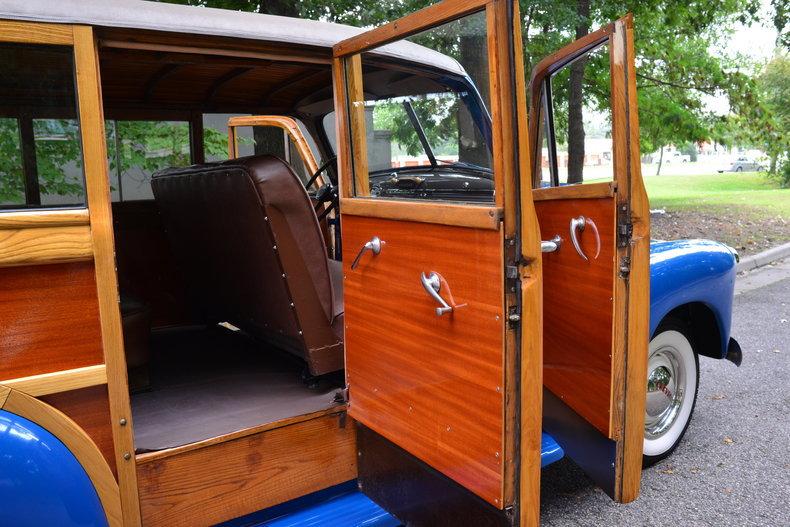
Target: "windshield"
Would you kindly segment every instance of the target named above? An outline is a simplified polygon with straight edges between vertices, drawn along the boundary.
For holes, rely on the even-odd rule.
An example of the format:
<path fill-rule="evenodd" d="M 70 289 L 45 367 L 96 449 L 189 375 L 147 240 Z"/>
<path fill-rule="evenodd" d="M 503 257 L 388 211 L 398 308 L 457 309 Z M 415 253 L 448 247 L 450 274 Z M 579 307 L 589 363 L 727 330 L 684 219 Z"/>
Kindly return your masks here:
<path fill-rule="evenodd" d="M 417 167 L 445 168 L 449 167 L 476 170 L 484 177 L 490 174 L 492 165 L 491 153 L 480 124 L 486 122 L 487 115 L 473 116 L 466 101 L 476 95 L 469 92 L 444 92 L 402 96 L 364 101 L 369 170 L 372 176 Z M 325 117 L 323 125 L 334 149 L 335 145 L 334 111 Z"/>

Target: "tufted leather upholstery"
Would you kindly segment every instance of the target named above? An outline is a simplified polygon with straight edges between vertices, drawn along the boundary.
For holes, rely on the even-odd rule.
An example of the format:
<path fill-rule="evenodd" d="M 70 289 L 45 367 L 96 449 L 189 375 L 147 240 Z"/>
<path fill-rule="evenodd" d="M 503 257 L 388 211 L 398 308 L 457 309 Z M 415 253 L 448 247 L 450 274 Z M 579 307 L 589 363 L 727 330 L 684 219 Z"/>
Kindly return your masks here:
<path fill-rule="evenodd" d="M 285 162 L 275 156 L 253 156 L 223 162 L 162 171 L 153 177 L 152 186 L 176 259 L 186 277 L 191 298 L 207 322 L 228 322 L 263 340 L 305 359 L 312 375 L 319 375 L 343 368 L 343 323 L 342 272 L 339 263 L 328 259 L 326 246 L 310 199 L 300 180 Z"/>

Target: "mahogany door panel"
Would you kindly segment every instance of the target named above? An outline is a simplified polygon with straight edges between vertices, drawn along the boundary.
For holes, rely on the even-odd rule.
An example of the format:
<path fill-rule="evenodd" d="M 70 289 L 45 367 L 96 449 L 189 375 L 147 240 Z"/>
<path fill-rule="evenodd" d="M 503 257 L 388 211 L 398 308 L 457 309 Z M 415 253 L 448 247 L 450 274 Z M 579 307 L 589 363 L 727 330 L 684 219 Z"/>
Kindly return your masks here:
<path fill-rule="evenodd" d="M 544 385 L 606 436 L 610 434 L 610 396 L 612 377 L 612 341 L 614 274 L 614 208 L 613 197 L 592 199 L 568 199 L 535 202 L 542 239 L 549 240 L 558 234 L 562 239 L 559 250 L 543 254 L 544 306 Z M 589 260 L 584 260 L 575 249 L 570 239 L 570 221 L 581 216 L 596 223 L 600 237 L 600 253 L 595 257 L 598 247 L 593 229 L 586 227 L 578 236 L 580 247 Z"/>
<path fill-rule="evenodd" d="M 101 339 L 94 265 L 90 262 L 0 268 L 0 381 L 76 368 L 104 363 Z"/>
<path fill-rule="evenodd" d="M 503 491 L 504 376 L 503 267 L 502 240 L 500 231 L 345 215 L 343 221 L 346 369 L 350 398 L 350 415 L 494 505 L 501 506 Z M 435 272 L 443 278 L 440 295 L 456 308 L 451 312 L 437 316 L 436 309 L 440 306 L 423 287 L 420 275 Z M 383 241 L 380 255 L 366 250 L 355 269 L 350 268 L 361 247 L 376 235 Z"/>

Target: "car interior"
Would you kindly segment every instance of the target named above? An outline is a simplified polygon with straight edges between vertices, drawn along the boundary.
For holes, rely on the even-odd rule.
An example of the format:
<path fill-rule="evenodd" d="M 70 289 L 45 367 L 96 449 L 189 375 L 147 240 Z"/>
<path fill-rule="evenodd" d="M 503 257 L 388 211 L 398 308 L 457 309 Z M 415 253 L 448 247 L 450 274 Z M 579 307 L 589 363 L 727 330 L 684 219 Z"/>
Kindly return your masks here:
<path fill-rule="evenodd" d="M 99 58 L 109 166 L 120 304 L 137 453 L 153 452 L 332 409 L 343 403 L 344 368 L 342 271 L 339 229 L 331 62 L 324 52 L 275 49 L 267 56 L 201 53 L 197 51 L 148 49 L 143 34 L 132 48 L 114 39 L 101 40 Z M 69 68 L 68 51 L 54 46 L 45 52 L 13 44 L 4 47 L 22 69 L 13 76 L 20 97 L 34 85 L 51 107 L 40 107 L 29 121 L 37 130 L 23 137 L 21 150 L 44 152 L 43 144 L 59 155 L 39 164 L 39 174 L 53 164 L 59 165 L 68 195 L 50 204 L 50 191 L 42 186 L 39 206 L 85 205 L 76 114 L 63 102 L 74 98 L 74 86 L 40 82 L 37 71 L 23 68 L 31 52 Z M 401 67 L 374 56 L 364 64 L 365 99 L 375 100 L 453 92 L 452 79 L 442 72 Z M 324 177 L 305 173 L 304 164 L 294 157 L 283 131 L 253 128 L 239 146 L 242 157 L 228 161 L 227 124 L 229 116 L 282 115 L 293 117 L 312 144 Z M 403 167 L 404 176 L 385 170 L 375 189 L 398 198 L 418 197 L 415 185 L 427 175 L 449 172 L 439 161 L 430 166 Z M 473 190 L 472 176 L 452 173 L 459 188 Z M 480 199 L 490 200 L 493 194 L 488 167 Z M 383 152 L 383 166 L 388 167 L 395 154 Z M 376 141 L 371 128 L 371 149 L 389 143 Z M 30 202 L 0 205 L 16 208 L 34 205 Z M 19 126 L 9 118 L 3 125 Z"/>
<path fill-rule="evenodd" d="M 127 200 L 114 195 L 113 211 L 122 317 L 137 454 L 167 449 L 330 409 L 343 402 L 337 393 L 343 385 L 343 315 L 342 270 L 335 253 L 322 201 L 332 201 L 332 193 L 323 188 L 320 203 L 311 184 L 306 189 L 303 171 L 283 150 L 282 131 L 267 143 L 257 134 L 244 145 L 249 156 L 232 160 L 211 150 L 210 139 L 227 147 L 227 117 L 232 115 L 291 114 L 309 131 L 331 107 L 331 72 L 329 64 L 320 64 L 107 48 L 101 54 L 105 115 L 116 123 L 121 156 L 131 140 L 123 135 L 123 121 L 186 122 L 189 132 L 173 150 L 189 153 L 184 163 L 142 164 L 117 175 Z M 157 158 L 156 143 L 146 142 L 144 156 Z M 311 103 L 318 115 L 296 111 Z"/>
<path fill-rule="evenodd" d="M 124 156 L 134 140 L 124 136 L 125 122 L 143 119 L 153 123 L 143 132 L 155 136 L 157 123 L 183 122 L 188 131 L 170 151 L 183 154 L 183 162 L 148 162 L 135 167 L 136 179 L 125 174 L 133 171 L 120 162 L 115 182 L 124 192 L 114 196 L 113 211 L 122 317 L 137 454 L 158 451 L 329 410 L 344 402 L 343 293 L 337 215 L 336 173 L 331 70 L 328 63 L 269 60 L 113 48 L 111 44 L 100 52 L 105 116 L 115 124 L 115 144 L 108 140 L 110 155 Z M 227 120 L 230 115 L 268 115 L 293 116 L 313 143 L 325 177 L 315 184 L 317 174 L 306 174 L 283 144 L 281 129 L 268 137 L 255 127 L 240 149 L 241 158 L 229 160 L 217 145 L 219 141 L 227 152 Z M 437 83 L 413 72 L 401 73 L 396 87 L 375 65 L 368 65 L 365 73 L 373 97 L 438 89 Z M 147 141 L 141 155 L 156 161 L 161 143 Z"/>

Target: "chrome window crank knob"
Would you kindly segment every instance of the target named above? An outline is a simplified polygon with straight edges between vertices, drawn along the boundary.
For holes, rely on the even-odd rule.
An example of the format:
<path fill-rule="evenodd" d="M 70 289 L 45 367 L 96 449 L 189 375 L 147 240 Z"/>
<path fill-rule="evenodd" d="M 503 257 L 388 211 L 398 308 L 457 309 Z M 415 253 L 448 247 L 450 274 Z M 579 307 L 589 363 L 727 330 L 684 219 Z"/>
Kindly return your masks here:
<path fill-rule="evenodd" d="M 373 236 L 373 238 L 364 244 L 358 253 L 351 266 L 351 269 L 354 270 L 359 264 L 361 258 L 365 252 L 369 250 L 375 255 L 380 254 L 382 247 L 384 243 L 378 236 Z"/>

